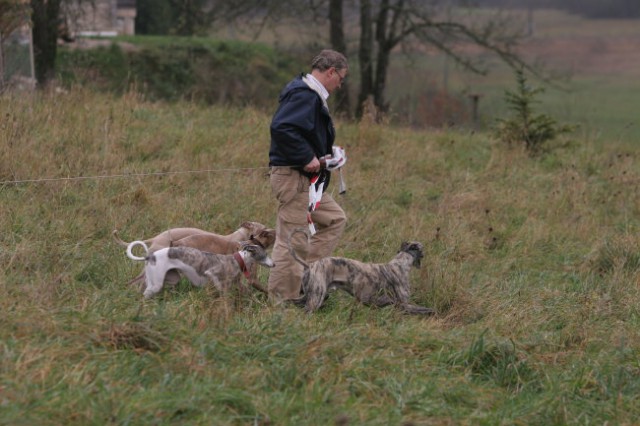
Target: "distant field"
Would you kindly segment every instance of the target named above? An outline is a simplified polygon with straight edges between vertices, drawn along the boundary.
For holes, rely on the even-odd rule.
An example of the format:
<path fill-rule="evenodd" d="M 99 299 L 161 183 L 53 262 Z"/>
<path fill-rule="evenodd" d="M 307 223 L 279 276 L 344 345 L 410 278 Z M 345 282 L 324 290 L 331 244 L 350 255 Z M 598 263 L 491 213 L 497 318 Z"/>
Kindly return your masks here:
<path fill-rule="evenodd" d="M 563 89 L 550 86 L 541 100 L 539 111 L 550 114 L 559 120 L 581 125 L 581 133 L 599 140 L 613 138 L 631 142 L 640 139 L 640 124 L 637 112 L 640 108 L 640 98 L 636 95 L 640 86 L 640 20 L 589 20 L 562 12 L 549 10 L 539 10 L 534 13 L 534 35 L 523 44 L 521 49 L 523 56 L 533 62 L 543 63 L 546 69 L 564 78 L 554 82 Z M 432 51 L 408 60 L 398 52 L 388 77 L 387 96 L 397 111 L 399 99 L 416 106 L 420 97 L 430 92 L 443 90 L 445 85 L 445 68 L 448 69 L 447 87 L 452 96 L 456 96 L 466 102 L 466 93 L 478 93 L 482 95 L 480 102 L 481 123 L 489 127 L 496 118 L 506 113 L 503 98 L 504 90 L 514 87 L 515 81 L 512 73 L 493 58 L 487 56 L 489 75 L 481 76 L 462 71 L 449 61 L 447 65 L 443 55 Z M 260 41 L 307 50 L 306 44 L 327 38 L 328 31 L 321 28 L 283 28 L 262 31 Z M 248 37 L 253 27 L 249 26 L 243 29 L 220 31 L 217 36 Z M 349 54 L 354 62 L 357 51 L 356 35 L 351 33 Z M 512 19 L 524 28 L 524 12 L 514 11 Z M 545 84 L 532 78 L 531 85 Z M 350 78 L 356 83 L 357 77 L 355 71 Z M 466 47 L 480 54 L 476 48 Z M 470 102 L 465 105 L 470 111 Z"/>
<path fill-rule="evenodd" d="M 583 134 L 592 136 L 601 141 L 613 138 L 632 142 L 640 139 L 640 120 L 637 112 L 640 108 L 640 50 L 640 21 L 636 20 L 588 20 L 558 12 L 540 11 L 535 14 L 535 32 L 533 37 L 523 44 L 521 50 L 527 59 L 544 64 L 545 68 L 561 77 L 547 87 L 546 93 L 539 98 L 541 102 L 537 108 L 539 112 L 550 114 L 561 121 L 580 124 Z M 514 88 L 515 80 L 511 71 L 494 59 L 488 58 L 489 75 L 481 76 L 462 71 L 440 54 L 431 52 L 413 66 L 395 66 L 391 73 L 389 97 L 399 97 L 403 93 L 419 93 L 434 86 L 440 89 L 444 87 L 445 70 L 448 65 L 448 88 L 453 93 L 481 93 L 480 108 L 481 120 L 486 125 L 490 125 L 496 117 L 506 114 L 503 98 L 504 90 Z M 530 77 L 530 84 L 537 86 L 546 84 Z"/>

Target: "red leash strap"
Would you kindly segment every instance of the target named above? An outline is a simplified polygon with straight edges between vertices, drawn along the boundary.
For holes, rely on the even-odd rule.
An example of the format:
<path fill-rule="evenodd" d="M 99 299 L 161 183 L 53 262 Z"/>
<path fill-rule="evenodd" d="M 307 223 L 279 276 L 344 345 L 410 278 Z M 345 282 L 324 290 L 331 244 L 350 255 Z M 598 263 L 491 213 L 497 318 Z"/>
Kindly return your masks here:
<path fill-rule="evenodd" d="M 236 260 L 241 270 L 245 276 L 248 281 L 250 278 L 250 273 L 246 267 L 246 265 L 243 258 L 242 257 L 239 252 L 235 252 L 233 255 L 235 260 Z"/>

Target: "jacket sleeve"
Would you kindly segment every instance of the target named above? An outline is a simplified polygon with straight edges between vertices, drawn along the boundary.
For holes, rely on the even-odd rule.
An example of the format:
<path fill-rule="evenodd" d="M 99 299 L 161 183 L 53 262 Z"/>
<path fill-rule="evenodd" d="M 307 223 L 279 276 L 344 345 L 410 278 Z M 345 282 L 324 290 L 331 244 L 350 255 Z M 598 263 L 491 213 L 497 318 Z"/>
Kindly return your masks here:
<path fill-rule="evenodd" d="M 271 123 L 271 139 L 277 146 L 278 154 L 284 158 L 290 165 L 303 166 L 309 163 L 316 155 L 313 148 L 312 142 L 316 124 L 317 110 L 319 102 L 315 93 L 303 90 L 298 90 L 292 92 L 282 101 Z"/>

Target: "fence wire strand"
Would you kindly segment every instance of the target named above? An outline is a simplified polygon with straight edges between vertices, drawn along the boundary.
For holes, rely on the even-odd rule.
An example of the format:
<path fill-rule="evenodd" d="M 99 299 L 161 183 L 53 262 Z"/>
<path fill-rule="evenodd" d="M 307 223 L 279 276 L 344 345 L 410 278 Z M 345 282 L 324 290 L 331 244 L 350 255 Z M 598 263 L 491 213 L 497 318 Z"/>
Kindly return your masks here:
<path fill-rule="evenodd" d="M 109 175 L 85 176 L 64 177 L 46 178 L 41 178 L 14 180 L 0 181 L 0 185 L 7 185 L 30 184 L 69 181 L 96 180 L 131 178 L 174 175 L 185 174 L 211 173 L 228 172 L 237 172 L 269 169 L 266 165 L 265 167 L 243 168 L 234 168 L 212 169 L 182 171 L 162 172 L 128 173 Z"/>

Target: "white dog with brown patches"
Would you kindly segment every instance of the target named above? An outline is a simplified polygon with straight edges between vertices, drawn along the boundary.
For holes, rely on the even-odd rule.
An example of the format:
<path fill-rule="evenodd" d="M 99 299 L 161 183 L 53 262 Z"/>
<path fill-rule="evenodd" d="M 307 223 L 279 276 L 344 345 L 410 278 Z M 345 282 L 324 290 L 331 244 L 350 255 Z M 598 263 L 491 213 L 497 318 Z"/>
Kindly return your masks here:
<path fill-rule="evenodd" d="M 213 283 L 219 291 L 226 293 L 235 285 L 240 285 L 241 276 L 249 277 L 249 271 L 253 264 L 263 265 L 270 268 L 274 266 L 272 259 L 268 256 L 264 248 L 258 245 L 250 244 L 243 245 L 241 250 L 231 255 L 222 255 L 205 252 L 189 247 L 174 247 L 164 248 L 149 254 L 149 249 L 144 241 L 132 241 L 127 247 L 127 256 L 131 259 L 137 261 L 145 261 L 145 277 L 146 287 L 144 291 L 144 298 L 150 298 L 162 290 L 167 273 L 173 270 L 178 271 L 193 284 L 199 287 L 203 286 L 209 282 Z M 145 251 L 145 257 L 137 256 L 132 253 L 135 246 L 142 246 Z"/>
<path fill-rule="evenodd" d="M 240 249 L 242 241 L 260 245 L 266 249 L 270 248 L 275 240 L 275 229 L 269 229 L 257 222 L 246 221 L 235 231 L 228 235 L 221 235 L 195 228 L 172 228 L 144 241 L 148 248 L 148 252 L 152 253 L 163 248 L 180 246 L 196 248 L 200 250 L 217 254 L 232 254 Z M 253 275 L 250 282 L 253 287 L 265 293 L 267 292 L 258 281 L 255 266 L 252 271 Z M 179 280 L 179 275 L 173 271 L 169 271 L 164 281 L 170 284 L 176 284 Z M 131 243 L 123 241 L 118 235 L 118 230 L 113 230 L 113 237 L 118 244 L 127 248 Z M 141 283 L 145 280 L 144 269 L 139 275 L 129 281 L 129 284 Z"/>

